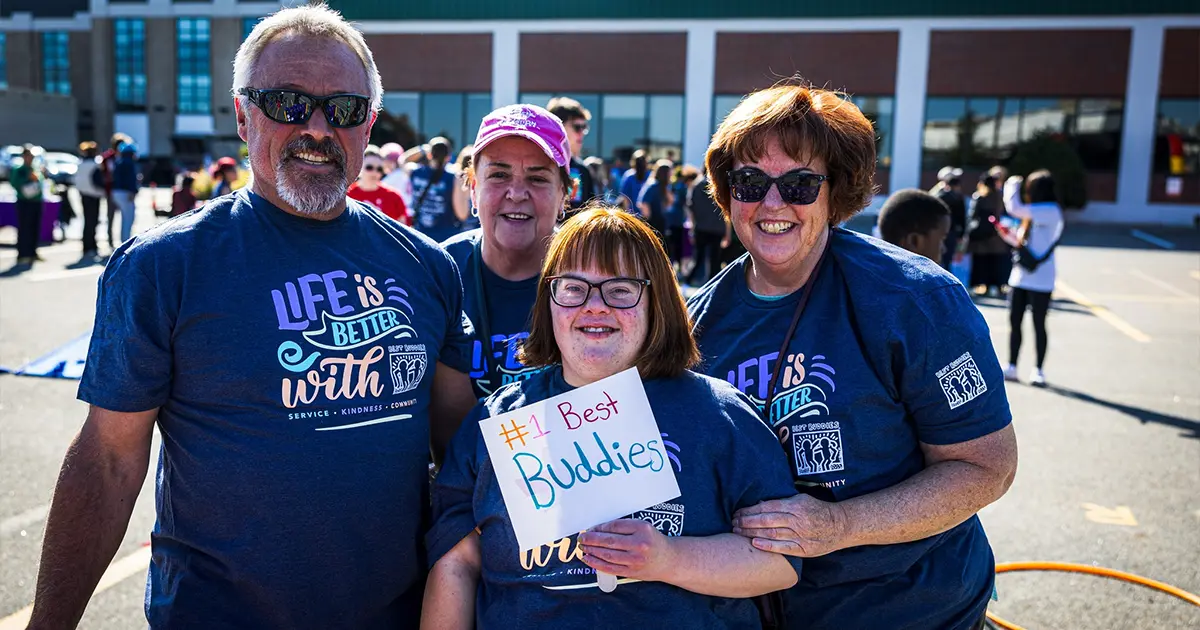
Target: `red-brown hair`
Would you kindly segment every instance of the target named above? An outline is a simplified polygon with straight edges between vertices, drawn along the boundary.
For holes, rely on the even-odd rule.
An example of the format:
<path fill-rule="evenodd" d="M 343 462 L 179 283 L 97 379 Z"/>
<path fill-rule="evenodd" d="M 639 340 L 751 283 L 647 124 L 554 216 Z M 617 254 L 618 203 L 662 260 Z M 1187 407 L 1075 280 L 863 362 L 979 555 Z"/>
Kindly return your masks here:
<path fill-rule="evenodd" d="M 648 278 L 650 282 L 642 299 L 649 300 L 649 333 L 635 363 L 643 379 L 677 376 L 698 364 L 701 355 L 691 334 L 691 325 L 685 304 L 676 284 L 670 261 L 658 237 L 642 220 L 615 207 L 592 203 L 588 208 L 566 221 L 553 237 L 545 260 L 533 310 L 530 333 L 520 349 L 518 359 L 526 366 L 547 366 L 561 363 L 562 355 L 554 334 L 549 284 L 545 279 L 564 272 L 592 267 L 605 274 Z"/>
<path fill-rule="evenodd" d="M 809 86 L 787 84 L 751 93 L 726 117 L 712 138 L 705 159 L 711 196 L 728 217 L 731 209 L 728 176 L 735 162 L 748 163 L 757 161 L 764 156 L 769 138 L 775 138 L 790 157 L 798 161 L 809 161 L 818 157 L 824 160 L 828 174 L 830 223 L 836 225 L 848 219 L 868 205 L 875 193 L 876 140 L 873 126 L 857 107 L 841 93 Z"/>

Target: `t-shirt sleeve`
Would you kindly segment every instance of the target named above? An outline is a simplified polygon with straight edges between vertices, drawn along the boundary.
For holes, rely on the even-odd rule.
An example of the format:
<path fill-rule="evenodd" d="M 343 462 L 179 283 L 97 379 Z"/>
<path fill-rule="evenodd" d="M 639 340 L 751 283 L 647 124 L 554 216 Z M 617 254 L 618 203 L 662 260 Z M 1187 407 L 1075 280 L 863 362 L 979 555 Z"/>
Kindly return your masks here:
<path fill-rule="evenodd" d="M 107 410 L 130 413 L 144 411 L 160 407 L 166 403 L 171 389 L 173 363 L 171 339 L 176 316 L 175 309 L 167 307 L 159 285 L 152 281 L 140 264 L 145 258 L 133 256 L 127 251 L 112 259 L 99 280 L 95 320 L 84 370 L 77 395 L 79 399 Z"/>
<path fill-rule="evenodd" d="M 429 567 L 433 565 L 459 542 L 476 528 L 473 501 L 478 474 L 476 457 L 483 447 L 478 423 L 487 411 L 481 402 L 466 417 L 448 447 L 445 460 L 432 485 L 431 494 L 433 521 L 426 538 Z"/>
<path fill-rule="evenodd" d="M 721 497 L 726 503 L 725 508 L 731 516 L 736 510 L 770 500 L 790 497 L 796 494 L 785 454 L 772 430 L 760 418 L 749 399 L 739 392 L 731 391 L 729 397 L 720 404 L 731 425 L 732 435 L 728 436 L 725 456 L 718 458 L 718 474 L 722 487 Z M 799 577 L 802 567 L 802 557 L 785 556 Z"/>
<path fill-rule="evenodd" d="M 941 445 L 960 443 L 987 435 L 1003 428 L 1011 422 L 1011 414 L 1004 386 L 1003 377 L 986 322 L 961 285 L 953 284 L 932 291 L 917 300 L 921 320 L 910 326 L 911 336 L 904 341 L 905 353 L 900 379 L 900 397 L 915 425 L 918 438 L 923 443 Z"/>
<path fill-rule="evenodd" d="M 438 357 L 440 362 L 455 370 L 465 373 L 470 371 L 474 329 L 471 322 L 464 309 L 463 296 L 463 285 L 458 267 L 451 256 L 439 247 L 438 251 L 444 256 L 442 285 L 446 293 L 446 302 L 448 318 L 445 339 Z"/>

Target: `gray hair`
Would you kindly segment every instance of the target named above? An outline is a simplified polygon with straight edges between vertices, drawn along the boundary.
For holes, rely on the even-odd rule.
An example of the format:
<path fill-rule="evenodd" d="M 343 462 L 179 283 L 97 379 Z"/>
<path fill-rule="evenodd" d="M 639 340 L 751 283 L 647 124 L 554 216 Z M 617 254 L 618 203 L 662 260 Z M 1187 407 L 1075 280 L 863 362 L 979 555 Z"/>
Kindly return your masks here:
<path fill-rule="evenodd" d="M 239 48 L 235 57 L 232 95 L 241 101 L 243 108 L 248 105 L 245 96 L 238 94 L 239 89 L 250 85 L 254 77 L 257 61 L 266 45 L 275 39 L 286 34 L 295 33 L 340 41 L 348 46 L 362 61 L 370 86 L 370 102 L 372 111 L 381 110 L 383 93 L 382 81 L 372 54 L 362 34 L 342 17 L 340 13 L 323 4 L 282 9 L 260 21 Z"/>

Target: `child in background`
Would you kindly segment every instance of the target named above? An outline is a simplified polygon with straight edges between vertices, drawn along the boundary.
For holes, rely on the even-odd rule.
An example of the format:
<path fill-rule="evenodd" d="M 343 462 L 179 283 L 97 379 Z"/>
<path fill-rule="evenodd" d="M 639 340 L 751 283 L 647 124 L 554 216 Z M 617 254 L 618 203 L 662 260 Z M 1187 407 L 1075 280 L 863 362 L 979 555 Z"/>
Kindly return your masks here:
<path fill-rule="evenodd" d="M 174 217 L 189 211 L 195 208 L 197 200 L 193 190 L 194 176 L 189 173 L 185 173 L 182 177 L 180 183 L 173 193 L 172 198 L 172 204 L 170 216 Z"/>
<path fill-rule="evenodd" d="M 885 203 L 878 216 L 878 229 L 883 240 L 919 255 L 924 256 L 937 263 L 942 259 L 944 243 L 951 226 L 950 209 L 941 199 L 923 191 L 912 189 L 897 191 Z"/>

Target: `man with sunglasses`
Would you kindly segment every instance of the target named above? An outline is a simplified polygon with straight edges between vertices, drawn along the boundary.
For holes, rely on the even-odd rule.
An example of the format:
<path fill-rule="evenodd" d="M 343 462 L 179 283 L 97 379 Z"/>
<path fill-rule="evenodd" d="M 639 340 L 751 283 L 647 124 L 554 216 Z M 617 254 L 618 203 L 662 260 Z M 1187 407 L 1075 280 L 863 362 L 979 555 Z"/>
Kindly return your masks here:
<path fill-rule="evenodd" d="M 96 323 L 79 394 L 92 408 L 66 457 L 47 524 L 31 628 L 73 628 L 122 539 L 146 474 L 155 427 L 162 437 L 156 480 L 157 521 L 153 531 L 145 611 L 150 628 L 416 628 L 425 570 L 422 550 L 431 449 L 436 460 L 471 405 L 469 322 L 462 316 L 462 290 L 455 264 L 435 243 L 347 196 L 347 188 L 359 171 L 383 87 L 364 37 L 336 13 L 320 5 L 282 10 L 258 23 L 237 54 L 233 81 L 239 134 L 248 143 L 252 185 L 130 240 L 114 253 L 99 283 Z"/>
<path fill-rule="evenodd" d="M 363 165 L 357 181 L 351 185 L 347 193 L 348 197 L 371 205 L 390 218 L 406 225 L 412 225 L 405 203 L 400 193 L 382 182 L 384 175 L 384 161 L 379 152 L 369 148 L 364 154 Z"/>
<path fill-rule="evenodd" d="M 582 153 L 584 139 L 590 130 L 591 113 L 580 102 L 568 97 L 554 97 L 545 108 L 561 120 L 567 132 L 571 153 L 569 171 L 574 183 L 569 199 L 570 207 L 566 216 L 570 216 L 594 197 L 597 193 L 591 172 L 584 162 Z"/>

